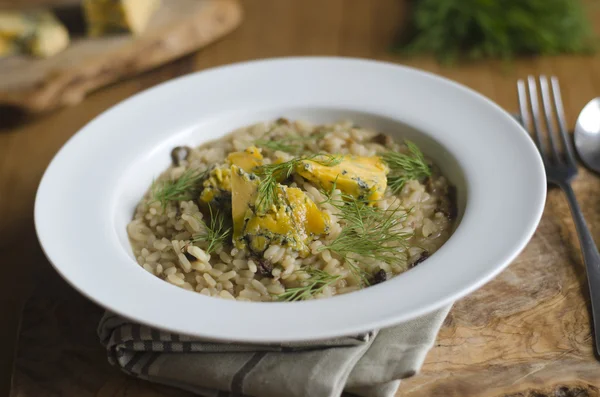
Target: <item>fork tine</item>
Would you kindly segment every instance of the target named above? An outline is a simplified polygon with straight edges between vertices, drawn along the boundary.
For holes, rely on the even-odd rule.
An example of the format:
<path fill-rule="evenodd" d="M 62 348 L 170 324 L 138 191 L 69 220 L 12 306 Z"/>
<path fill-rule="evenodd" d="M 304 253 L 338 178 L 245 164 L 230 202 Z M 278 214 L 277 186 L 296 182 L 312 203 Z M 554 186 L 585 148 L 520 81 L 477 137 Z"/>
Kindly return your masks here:
<path fill-rule="evenodd" d="M 554 159 L 557 163 L 560 162 L 560 158 L 555 135 L 556 134 L 552 118 L 552 113 L 553 113 L 550 96 L 549 90 L 548 81 L 546 77 L 542 75 L 539 77 L 539 81 L 541 92 L 542 102 L 544 110 L 545 120 L 550 142 L 551 149 L 554 156 Z"/>
<path fill-rule="evenodd" d="M 529 100 L 529 104 L 531 109 L 531 113 L 533 122 L 533 128 L 537 144 L 543 160 L 546 161 L 546 151 L 542 136 L 540 123 L 538 97 L 536 84 L 535 80 L 533 76 L 528 76 Z"/>
<path fill-rule="evenodd" d="M 518 98 L 520 114 L 521 122 L 524 128 L 529 131 L 529 127 L 530 121 L 529 113 L 527 105 L 527 97 L 525 85 L 524 81 L 520 78 L 517 82 L 517 86 Z"/>
<path fill-rule="evenodd" d="M 575 155 L 574 157 L 573 149 L 566 126 L 565 117 L 560 88 L 558 80 L 555 76 L 551 76 L 551 83 L 555 107 L 559 130 L 561 136 L 565 151 L 566 156 L 568 163 L 572 166 L 576 166 Z"/>
<path fill-rule="evenodd" d="M 517 82 L 517 86 L 518 98 L 520 113 L 521 123 L 522 125 L 528 133 L 531 133 L 530 129 L 530 117 L 528 105 L 527 91 L 526 88 L 525 83 L 521 78 Z M 546 161 L 544 151 L 540 145 L 543 144 L 538 140 L 536 134 L 531 137 L 534 141 L 543 160 Z"/>

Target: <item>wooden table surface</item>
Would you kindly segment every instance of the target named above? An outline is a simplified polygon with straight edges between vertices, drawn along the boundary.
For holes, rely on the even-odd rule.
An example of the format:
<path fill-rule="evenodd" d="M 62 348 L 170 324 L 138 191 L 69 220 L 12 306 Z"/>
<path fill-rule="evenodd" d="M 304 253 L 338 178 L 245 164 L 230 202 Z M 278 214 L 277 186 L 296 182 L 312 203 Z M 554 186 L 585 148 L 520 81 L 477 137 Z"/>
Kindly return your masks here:
<path fill-rule="evenodd" d="M 221 41 L 195 54 L 148 73 L 111 86 L 93 94 L 76 106 L 34 118 L 18 118 L 14 110 L 0 111 L 0 255 L 3 267 L 0 288 L 0 393 L 8 395 L 20 317 L 24 302 L 35 291 L 46 284 L 52 271 L 36 239 L 33 223 L 33 207 L 35 192 L 43 171 L 57 150 L 81 127 L 108 107 L 140 91 L 176 76 L 210 67 L 257 58 L 296 55 L 337 55 L 380 59 L 418 67 L 445 76 L 469 86 L 511 111 L 517 109 L 515 79 L 531 74 L 557 75 L 561 82 L 568 123 L 572 128 L 579 111 L 589 99 L 600 95 L 600 57 L 568 56 L 521 59 L 507 66 L 500 62 L 473 63 L 453 68 L 443 68 L 430 58 L 406 59 L 389 53 L 388 49 L 404 15 L 402 2 L 395 0 L 244 0 L 245 20 L 239 29 Z M 521 258 L 496 280 L 473 295 L 459 302 L 452 311 L 420 375 L 403 383 L 397 396 L 597 396 L 600 385 L 600 365 L 593 357 L 584 274 L 571 221 L 561 192 L 550 191 L 542 226 Z M 31 394 L 20 388 L 12 396 L 57 395 L 98 396 L 179 395 L 126 378 L 116 370 L 108 369 L 102 374 L 111 380 L 91 385 L 85 393 L 71 393 L 59 388 Z M 595 199 L 600 191 L 600 181 L 585 170 L 576 187 L 596 238 L 600 241 L 600 207 Z M 101 355 L 94 353 L 94 365 L 106 366 Z M 530 280 L 528 284 L 511 284 L 515 279 Z M 79 305 L 87 310 L 89 304 L 81 298 Z M 503 291 L 502 300 L 490 291 Z M 70 289 L 63 282 L 55 288 Z"/>

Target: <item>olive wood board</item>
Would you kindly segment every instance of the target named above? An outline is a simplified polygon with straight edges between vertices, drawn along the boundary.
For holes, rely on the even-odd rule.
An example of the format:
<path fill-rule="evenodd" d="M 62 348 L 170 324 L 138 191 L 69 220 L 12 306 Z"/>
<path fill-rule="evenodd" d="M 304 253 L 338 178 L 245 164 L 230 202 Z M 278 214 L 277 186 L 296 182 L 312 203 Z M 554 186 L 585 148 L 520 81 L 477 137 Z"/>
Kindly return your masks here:
<path fill-rule="evenodd" d="M 220 38 L 237 27 L 242 19 L 241 4 L 236 0 L 162 0 L 161 6 L 153 16 L 143 34 L 137 36 L 129 34 L 120 34 L 91 39 L 83 34 L 72 37 L 72 42 L 65 51 L 46 59 L 38 59 L 25 55 L 15 55 L 0 60 L 0 105 L 15 107 L 33 113 L 46 111 L 80 102 L 91 91 L 124 78 L 160 65 L 197 50 Z"/>

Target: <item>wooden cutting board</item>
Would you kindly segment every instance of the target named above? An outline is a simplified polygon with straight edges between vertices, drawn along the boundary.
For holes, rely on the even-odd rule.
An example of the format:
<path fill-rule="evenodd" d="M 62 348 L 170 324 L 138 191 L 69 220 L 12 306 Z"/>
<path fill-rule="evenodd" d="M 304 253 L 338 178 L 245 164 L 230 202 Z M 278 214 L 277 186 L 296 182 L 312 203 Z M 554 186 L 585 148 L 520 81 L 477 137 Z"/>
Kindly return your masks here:
<path fill-rule="evenodd" d="M 487 285 L 455 304 L 444 324 L 420 374 L 402 382 L 396 397 L 600 397 L 600 364 L 594 356 L 590 330 L 588 289 L 574 227 L 562 192 L 551 189 L 540 226 L 528 246 L 513 264 Z M 44 283 L 27 303 L 23 314 L 13 376 L 12 397 L 62 396 L 97 397 L 125 396 L 142 397 L 191 396 L 181 391 L 128 377 L 109 365 L 95 332 L 102 310 L 72 289 L 48 267 Z M 600 179 L 582 168 L 574 187 L 596 241 L 600 241 Z"/>
<path fill-rule="evenodd" d="M 72 43 L 65 51 L 47 59 L 37 59 L 23 55 L 15 56 L 0 60 L 0 105 L 14 106 L 32 112 L 41 112 L 80 102 L 89 92 L 128 76 L 147 70 L 196 50 L 214 41 L 233 30 L 242 21 L 242 10 L 237 0 L 162 0 L 161 8 L 156 12 L 144 33 L 138 37 L 127 34 L 98 38 L 72 37 Z"/>

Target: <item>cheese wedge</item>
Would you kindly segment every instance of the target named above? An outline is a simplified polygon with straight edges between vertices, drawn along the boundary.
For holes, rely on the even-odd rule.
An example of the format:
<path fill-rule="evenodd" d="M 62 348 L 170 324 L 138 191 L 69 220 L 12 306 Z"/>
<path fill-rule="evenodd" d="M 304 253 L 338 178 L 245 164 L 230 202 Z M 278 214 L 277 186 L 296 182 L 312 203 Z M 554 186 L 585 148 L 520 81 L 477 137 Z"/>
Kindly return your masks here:
<path fill-rule="evenodd" d="M 139 34 L 145 30 L 151 18 L 160 6 L 160 0 L 84 0 L 83 5 L 84 13 L 88 27 L 88 34 L 93 37 L 102 36 L 115 33 L 128 32 Z"/>
<path fill-rule="evenodd" d="M 326 190 L 330 190 L 335 182 L 336 188 L 340 189 L 342 192 L 362 200 L 376 201 L 383 197 L 387 184 L 387 178 L 388 168 L 378 156 L 369 157 L 344 155 L 338 165 L 333 165 L 321 164 L 318 159 L 312 160 L 302 160 L 295 170 L 299 175 L 312 182 L 319 185 Z"/>
<path fill-rule="evenodd" d="M 200 195 L 201 202 L 210 203 L 216 201 L 218 204 L 224 200 L 229 200 L 231 197 L 231 171 L 230 166 L 234 165 L 240 168 L 247 173 L 252 173 L 256 167 L 262 165 L 263 157 L 258 148 L 251 146 L 243 151 L 230 153 L 227 158 L 229 165 L 222 167 L 216 168 L 210 172 L 208 177 L 203 184 L 203 189 Z"/>
<path fill-rule="evenodd" d="M 64 25 L 49 11 L 39 11 L 38 10 L 21 12 L 15 11 L 4 11 L 0 12 L 0 56 L 5 56 L 17 53 L 24 53 L 39 57 L 50 57 L 62 51 L 68 46 L 70 41 L 68 32 Z"/>
<path fill-rule="evenodd" d="M 15 45 L 13 40 L 0 36 L 0 58 L 1 58 L 14 54 L 18 52 L 18 47 L 16 46 Z"/>

